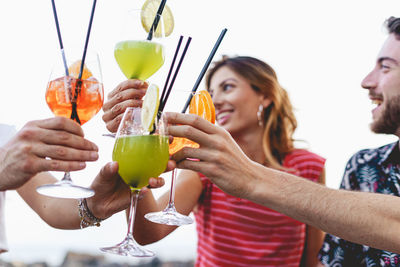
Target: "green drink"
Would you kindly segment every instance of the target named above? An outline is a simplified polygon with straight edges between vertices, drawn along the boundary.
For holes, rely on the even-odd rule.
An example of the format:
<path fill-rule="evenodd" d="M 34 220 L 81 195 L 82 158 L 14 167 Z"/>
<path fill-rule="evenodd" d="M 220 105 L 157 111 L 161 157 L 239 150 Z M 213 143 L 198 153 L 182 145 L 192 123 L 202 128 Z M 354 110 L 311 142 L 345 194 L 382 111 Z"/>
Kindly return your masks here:
<path fill-rule="evenodd" d="M 113 151 L 113 161 L 117 161 L 119 165 L 119 173 L 123 180 L 134 189 L 139 189 L 147 185 L 150 177 L 157 177 L 165 170 L 169 157 L 168 146 L 169 144 L 167 136 L 155 135 L 141 135 L 137 136 L 124 136 L 117 139 Z"/>
<path fill-rule="evenodd" d="M 120 68 L 124 74 L 128 79 L 137 79 L 146 80 L 152 75 L 163 65 L 164 61 L 164 48 L 161 44 L 150 41 L 145 40 L 139 41 L 131 40 L 128 40 L 117 43 L 114 50 L 114 55 L 117 62 Z"/>

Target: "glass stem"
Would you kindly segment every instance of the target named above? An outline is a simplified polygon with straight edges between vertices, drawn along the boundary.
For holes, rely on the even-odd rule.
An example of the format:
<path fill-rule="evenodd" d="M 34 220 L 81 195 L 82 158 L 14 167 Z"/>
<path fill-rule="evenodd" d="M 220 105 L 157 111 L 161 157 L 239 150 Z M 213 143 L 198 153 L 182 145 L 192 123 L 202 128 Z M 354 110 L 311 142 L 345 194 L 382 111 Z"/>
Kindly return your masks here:
<path fill-rule="evenodd" d="M 64 176 L 62 179 L 63 182 L 72 182 L 71 175 L 70 177 L 70 172 L 66 172 L 65 171 Z"/>
<path fill-rule="evenodd" d="M 169 201 L 167 209 L 173 209 L 175 210 L 174 200 L 175 194 L 175 188 L 176 176 L 177 168 L 174 168 L 172 172 L 171 186 L 170 191 L 169 197 Z"/>
<path fill-rule="evenodd" d="M 133 234 L 134 224 L 136 213 L 136 207 L 140 190 L 134 189 L 132 189 L 131 192 L 131 199 L 129 216 L 128 225 L 128 231 L 127 235 L 128 237 L 133 239 Z"/>

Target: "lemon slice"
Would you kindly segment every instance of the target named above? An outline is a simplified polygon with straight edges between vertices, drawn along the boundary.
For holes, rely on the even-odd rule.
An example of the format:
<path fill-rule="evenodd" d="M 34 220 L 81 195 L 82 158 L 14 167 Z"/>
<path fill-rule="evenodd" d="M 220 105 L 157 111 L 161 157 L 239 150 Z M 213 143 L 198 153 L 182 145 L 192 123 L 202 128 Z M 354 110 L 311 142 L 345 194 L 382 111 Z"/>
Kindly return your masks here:
<path fill-rule="evenodd" d="M 142 7 L 141 12 L 141 20 L 143 28 L 148 32 L 149 32 L 151 28 L 161 2 L 161 0 L 146 0 Z M 165 4 L 162 14 L 162 18 L 164 27 L 164 32 L 166 37 L 170 35 L 174 28 L 174 19 L 170 8 Z M 154 33 L 154 37 L 162 37 L 162 23 L 159 23 L 155 32 Z"/>
<path fill-rule="evenodd" d="M 141 114 L 142 126 L 144 130 L 151 132 L 153 129 L 154 122 L 158 112 L 159 104 L 159 88 L 156 84 L 151 84 L 148 88 L 144 97 Z"/>

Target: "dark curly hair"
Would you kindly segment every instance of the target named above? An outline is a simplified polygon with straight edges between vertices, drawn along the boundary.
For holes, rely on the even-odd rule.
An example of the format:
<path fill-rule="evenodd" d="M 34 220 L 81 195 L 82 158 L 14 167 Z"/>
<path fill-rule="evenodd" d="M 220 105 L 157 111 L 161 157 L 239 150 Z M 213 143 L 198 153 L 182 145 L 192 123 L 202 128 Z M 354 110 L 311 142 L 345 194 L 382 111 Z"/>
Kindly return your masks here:
<path fill-rule="evenodd" d="M 385 24 L 386 24 L 387 29 L 390 34 L 395 34 L 396 38 L 396 39 L 400 40 L 400 18 L 398 18 L 391 16 L 393 17 L 391 17 L 387 19 Z"/>

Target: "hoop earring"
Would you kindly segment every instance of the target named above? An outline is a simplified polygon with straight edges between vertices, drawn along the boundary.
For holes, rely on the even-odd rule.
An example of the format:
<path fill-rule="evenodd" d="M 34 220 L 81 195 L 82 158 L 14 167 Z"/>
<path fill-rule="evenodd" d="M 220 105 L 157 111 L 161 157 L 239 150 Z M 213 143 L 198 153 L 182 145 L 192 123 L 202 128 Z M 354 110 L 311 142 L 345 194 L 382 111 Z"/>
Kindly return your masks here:
<path fill-rule="evenodd" d="M 263 121 L 262 116 L 263 110 L 264 108 L 262 104 L 260 104 L 258 109 L 257 116 L 258 120 L 258 124 L 261 128 L 263 125 Z"/>

